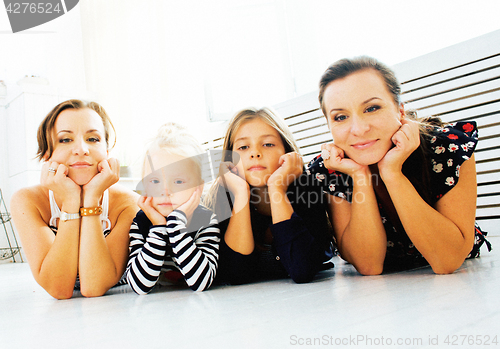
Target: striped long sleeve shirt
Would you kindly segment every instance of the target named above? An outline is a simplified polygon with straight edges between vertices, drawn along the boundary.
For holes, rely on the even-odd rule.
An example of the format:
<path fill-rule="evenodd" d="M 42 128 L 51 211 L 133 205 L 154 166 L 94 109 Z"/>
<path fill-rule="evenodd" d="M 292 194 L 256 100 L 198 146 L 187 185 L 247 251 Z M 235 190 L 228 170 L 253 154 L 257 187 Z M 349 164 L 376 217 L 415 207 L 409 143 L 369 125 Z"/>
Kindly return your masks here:
<path fill-rule="evenodd" d="M 218 264 L 220 234 L 216 215 L 201 205 L 194 212 L 190 224 L 186 227 L 187 219 L 183 211 L 175 210 L 168 216 L 166 225 L 153 225 L 142 210 L 138 212 L 131 227 L 130 234 L 129 257 L 126 273 L 127 282 L 137 294 L 147 294 L 158 284 L 162 274 L 172 271 L 181 273 L 189 287 L 195 291 L 202 291 L 209 288 L 215 277 Z"/>

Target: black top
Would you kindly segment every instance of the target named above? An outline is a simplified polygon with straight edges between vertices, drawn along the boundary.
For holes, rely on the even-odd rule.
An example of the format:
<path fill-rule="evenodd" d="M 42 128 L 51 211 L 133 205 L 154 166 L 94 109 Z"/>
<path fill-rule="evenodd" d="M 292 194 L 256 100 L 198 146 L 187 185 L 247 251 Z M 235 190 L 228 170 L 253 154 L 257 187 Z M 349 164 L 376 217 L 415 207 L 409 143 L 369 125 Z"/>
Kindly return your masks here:
<path fill-rule="evenodd" d="M 318 271 L 332 268 L 333 247 L 331 230 L 326 213 L 327 209 L 326 201 L 323 195 L 321 186 L 313 184 L 309 177 L 304 173 L 288 188 L 287 195 L 294 210 L 291 218 L 276 224 L 272 224 L 272 217 L 261 214 L 251 207 L 251 215 L 252 229 L 256 247 L 251 255 L 244 255 L 234 251 L 226 244 L 224 238 L 221 239 L 218 281 L 234 284 L 239 284 L 262 279 L 290 277 L 297 283 L 307 282 L 311 281 Z M 272 237 L 272 242 L 270 246 L 264 244 L 265 233 L 269 227 Z M 230 219 L 220 222 L 221 235 L 224 236 Z"/>
<path fill-rule="evenodd" d="M 478 141 L 477 127 L 474 121 L 468 122 L 458 122 L 441 127 L 429 126 L 430 135 L 428 139 L 427 149 L 429 149 L 430 196 L 431 204 L 435 203 L 450 190 L 455 186 L 459 179 L 459 170 L 461 165 L 472 156 Z M 405 269 L 428 264 L 412 243 L 404 230 L 400 230 L 390 220 L 377 198 L 380 213 L 387 236 L 387 250 L 384 270 Z M 353 183 L 351 177 L 341 172 L 328 170 L 324 166 L 322 157 L 318 156 L 310 162 L 306 171 L 313 181 L 323 186 L 326 192 L 352 202 Z M 483 236 L 487 233 L 483 233 L 476 224 L 476 234 L 475 245 L 469 258 L 479 256 L 479 248 L 485 240 Z"/>

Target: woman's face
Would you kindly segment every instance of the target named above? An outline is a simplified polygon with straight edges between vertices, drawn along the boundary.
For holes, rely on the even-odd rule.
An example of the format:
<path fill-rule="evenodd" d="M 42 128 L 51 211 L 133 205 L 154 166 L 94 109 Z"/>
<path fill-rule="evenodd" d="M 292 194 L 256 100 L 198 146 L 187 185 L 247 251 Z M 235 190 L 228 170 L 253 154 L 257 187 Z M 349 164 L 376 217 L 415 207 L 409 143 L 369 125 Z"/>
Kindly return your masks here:
<path fill-rule="evenodd" d="M 233 151 L 239 155 L 241 160 L 237 165 L 239 173 L 243 173 L 246 180 L 250 186 L 257 187 L 262 187 L 267 185 L 267 181 L 272 174 L 279 168 L 279 160 L 281 156 L 285 154 L 284 144 L 278 131 L 260 119 L 253 119 L 242 124 L 234 135 Z"/>
<path fill-rule="evenodd" d="M 404 115 L 404 109 L 396 104 L 383 79 L 379 73 L 372 69 L 367 69 L 353 73 L 346 77 L 331 82 L 325 89 L 323 101 L 328 123 L 335 145 L 342 149 L 349 158 L 362 165 L 370 165 L 379 162 L 393 146 L 392 137 L 401 126 L 401 120 Z"/>
<path fill-rule="evenodd" d="M 104 126 L 101 118 L 94 110 L 87 108 L 81 109 L 66 109 L 59 114 L 54 125 L 53 133 L 54 145 L 54 150 L 51 157 L 46 161 L 53 161 L 67 166 L 69 170 L 68 175 L 76 184 L 83 185 L 89 182 L 98 172 L 98 165 L 102 160 L 107 159 L 108 155 Z"/>

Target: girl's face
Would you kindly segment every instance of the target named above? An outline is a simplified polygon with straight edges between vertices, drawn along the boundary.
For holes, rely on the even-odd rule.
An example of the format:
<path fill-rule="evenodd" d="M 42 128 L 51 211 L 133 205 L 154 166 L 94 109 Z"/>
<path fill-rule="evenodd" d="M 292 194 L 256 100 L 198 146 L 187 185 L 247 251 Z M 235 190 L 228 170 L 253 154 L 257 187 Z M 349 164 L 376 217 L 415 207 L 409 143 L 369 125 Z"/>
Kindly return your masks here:
<path fill-rule="evenodd" d="M 338 80 L 333 81 L 326 87 L 323 100 L 328 123 L 335 145 L 342 149 L 349 158 L 362 165 L 370 165 L 379 162 L 393 146 L 392 137 L 401 126 L 401 120 L 404 116 L 404 108 L 396 104 L 383 79 L 378 72 L 372 69 L 365 69 Z"/>
<path fill-rule="evenodd" d="M 51 157 L 46 161 L 53 161 L 67 166 L 69 170 L 68 177 L 74 181 L 77 185 L 84 185 L 90 181 L 98 172 L 98 165 L 102 160 L 107 159 L 108 155 L 104 126 L 101 118 L 94 110 L 87 108 L 81 109 L 66 109 L 59 114 L 54 125 L 53 138 L 55 141 L 54 150 Z"/>
<path fill-rule="evenodd" d="M 280 135 L 277 130 L 260 119 L 257 118 L 246 122 L 241 125 L 234 136 L 233 151 L 239 154 L 241 161 L 236 165 L 240 174 L 244 174 L 244 177 L 251 187 L 262 187 L 267 185 L 267 181 L 272 174 L 279 168 L 279 160 L 281 156 L 285 154 L 285 148 Z"/>
<path fill-rule="evenodd" d="M 146 161 L 146 175 L 144 179 L 145 195 L 152 198 L 152 206 L 165 217 L 189 199 L 193 193 L 202 183 L 200 170 L 193 159 L 171 153 L 164 149 L 160 149 L 149 153 L 151 162 Z M 153 166 L 153 172 L 150 166 L 151 163 Z"/>

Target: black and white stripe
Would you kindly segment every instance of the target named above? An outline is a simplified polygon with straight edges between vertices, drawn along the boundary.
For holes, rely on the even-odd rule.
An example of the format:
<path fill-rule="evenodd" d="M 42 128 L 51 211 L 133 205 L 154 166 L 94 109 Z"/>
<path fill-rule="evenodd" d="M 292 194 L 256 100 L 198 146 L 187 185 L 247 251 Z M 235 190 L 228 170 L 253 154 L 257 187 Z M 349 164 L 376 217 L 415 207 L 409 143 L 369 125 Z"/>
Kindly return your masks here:
<path fill-rule="evenodd" d="M 130 249 L 129 260 L 126 273 L 128 282 L 137 294 L 147 294 L 155 287 L 162 272 L 172 270 L 181 272 L 190 288 L 195 291 L 202 291 L 208 289 L 214 280 L 217 270 L 220 235 L 218 224 L 215 214 L 206 215 L 207 209 L 201 208 L 201 212 L 198 208 L 193 214 L 193 220 L 186 229 L 187 218 L 183 212 L 176 210 L 167 216 L 167 226 L 151 226 L 149 220 L 134 219 L 130 232 Z M 143 224 L 149 222 L 149 230 L 144 230 Z M 204 217 L 204 222 L 200 222 L 200 218 L 197 213 Z"/>

